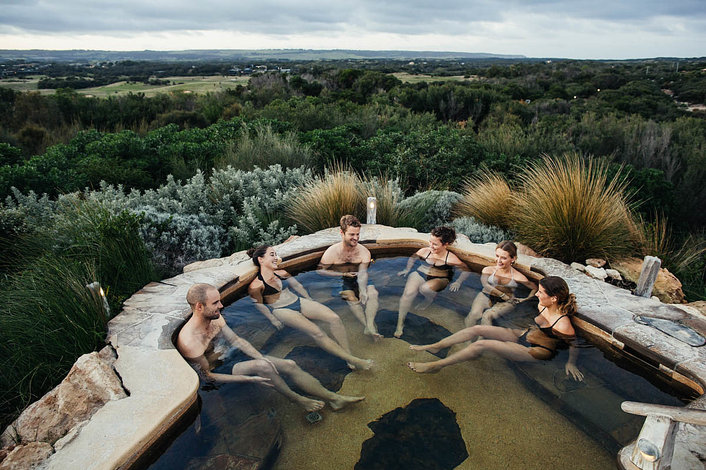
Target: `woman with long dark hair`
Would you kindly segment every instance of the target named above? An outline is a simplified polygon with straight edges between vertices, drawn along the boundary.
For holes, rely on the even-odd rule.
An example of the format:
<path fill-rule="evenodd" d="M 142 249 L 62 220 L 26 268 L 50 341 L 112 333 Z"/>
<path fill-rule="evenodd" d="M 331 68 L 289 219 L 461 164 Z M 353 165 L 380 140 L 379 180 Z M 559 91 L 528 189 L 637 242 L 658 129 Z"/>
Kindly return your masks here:
<path fill-rule="evenodd" d="M 463 342 L 472 342 L 468 346 L 451 354 L 443 359 L 426 363 L 408 362 L 408 367 L 418 373 L 436 372 L 446 366 L 478 358 L 482 354 L 487 351 L 493 352 L 504 358 L 519 361 L 549 360 L 556 356 L 558 349 L 569 347 L 569 358 L 565 367 L 566 374 L 571 376 L 576 380 L 583 380 L 583 375 L 576 366 L 577 350 L 573 344 L 575 333 L 571 318 L 577 311 L 575 296 L 569 292 L 568 285 L 561 277 L 549 276 L 540 280 L 537 293 L 539 314 L 534 318 L 534 324 L 525 329 L 514 329 L 483 325 L 478 325 L 466 328 L 433 344 L 414 346 L 410 346 L 411 350 L 435 352 Z M 474 342 L 480 335 L 484 338 Z"/>
<path fill-rule="evenodd" d="M 277 329 L 281 329 L 286 325 L 301 331 L 308 335 L 324 350 L 346 361 L 351 369 L 370 369 L 373 360 L 359 358 L 351 354 L 346 330 L 339 316 L 329 308 L 313 300 L 303 286 L 286 271 L 278 268 L 279 259 L 273 247 L 265 245 L 247 251 L 254 263 L 259 269 L 257 277 L 250 283 L 248 292 L 256 303 L 256 307 Z M 318 326 L 312 320 L 322 321 L 328 325 L 333 339 Z"/>

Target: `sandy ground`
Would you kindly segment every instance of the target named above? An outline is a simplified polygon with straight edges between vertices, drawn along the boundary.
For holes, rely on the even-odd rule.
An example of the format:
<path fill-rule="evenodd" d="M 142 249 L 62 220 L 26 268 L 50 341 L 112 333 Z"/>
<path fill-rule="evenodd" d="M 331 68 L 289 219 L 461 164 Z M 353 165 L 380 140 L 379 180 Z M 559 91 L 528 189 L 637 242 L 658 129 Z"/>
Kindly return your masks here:
<path fill-rule="evenodd" d="M 411 351 L 407 342 L 390 337 L 375 344 L 361 334 L 359 326 L 347 308 L 339 312 L 346 324 L 354 353 L 362 357 L 371 357 L 377 362 L 373 372 L 358 371 L 347 375 L 340 393 L 351 395 L 366 395 L 366 400 L 336 413 L 327 408 L 322 413 L 323 421 L 312 425 L 307 422 L 302 411 L 282 399 L 278 408 L 284 428 L 285 442 L 274 468 L 282 470 L 303 469 L 353 469 L 360 456 L 362 443 L 374 435 L 366 425 L 395 408 L 405 406 L 418 397 L 436 397 L 455 413 L 469 456 L 458 468 L 471 469 L 539 468 L 544 469 L 604 469 L 615 468 L 615 458 L 560 414 L 550 408 L 524 387 L 503 360 L 489 355 L 473 362 L 454 366 L 432 375 L 417 375 L 405 366 L 405 362 L 431 360 L 435 357 L 428 353 Z M 423 315 L 455 332 L 463 326 L 461 315 L 432 306 Z M 381 301 L 381 308 L 396 310 L 398 301 L 394 298 Z M 282 344 L 274 354 L 281 357 L 290 346 Z"/>

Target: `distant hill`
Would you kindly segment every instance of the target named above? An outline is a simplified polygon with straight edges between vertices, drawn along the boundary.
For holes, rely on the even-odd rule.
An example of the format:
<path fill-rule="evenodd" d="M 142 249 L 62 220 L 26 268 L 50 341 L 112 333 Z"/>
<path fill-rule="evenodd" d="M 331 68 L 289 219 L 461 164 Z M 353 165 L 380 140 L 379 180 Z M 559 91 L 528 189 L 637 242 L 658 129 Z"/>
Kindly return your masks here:
<path fill-rule="evenodd" d="M 265 60 L 311 60 L 380 59 L 403 60 L 438 59 L 526 59 L 521 55 L 507 55 L 484 53 L 424 51 L 393 51 L 344 50 L 278 49 L 249 50 L 231 49 L 210 49 L 208 50 L 159 51 L 112 51 L 90 50 L 0 50 L 0 60 L 21 60 L 51 62 L 78 62 L 134 60 L 139 61 L 220 61 Z"/>

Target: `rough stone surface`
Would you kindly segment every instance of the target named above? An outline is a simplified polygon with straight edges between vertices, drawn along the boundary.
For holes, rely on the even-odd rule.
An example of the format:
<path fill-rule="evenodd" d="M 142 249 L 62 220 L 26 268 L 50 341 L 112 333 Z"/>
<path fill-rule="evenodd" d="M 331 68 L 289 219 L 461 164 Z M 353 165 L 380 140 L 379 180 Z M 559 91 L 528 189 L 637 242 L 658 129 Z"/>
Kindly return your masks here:
<path fill-rule="evenodd" d="M 360 460 L 355 466 L 355 470 L 380 469 L 454 469 L 469 456 L 453 411 L 435 399 L 415 399 L 407 407 L 394 409 L 368 426 L 376 435 L 363 443 Z"/>
<path fill-rule="evenodd" d="M 653 290 L 653 295 L 656 295 L 662 302 L 669 303 L 684 303 L 685 299 L 681 282 L 665 268 L 661 268 L 657 277 Z M 642 260 L 633 257 L 617 261 L 611 262 L 612 267 L 618 271 L 627 280 L 637 283 L 642 269 Z"/>
<path fill-rule="evenodd" d="M 51 445 L 45 442 L 30 442 L 30 443 L 16 446 L 0 463 L 0 470 L 24 470 L 38 468 L 54 451 Z"/>
<path fill-rule="evenodd" d="M 521 243 L 517 242 L 516 241 L 517 250 L 518 254 L 529 256 L 536 258 L 540 258 L 541 256 L 531 248 Z"/>
<path fill-rule="evenodd" d="M 586 268 L 583 264 L 575 262 L 572 262 L 570 265 L 571 268 L 581 272 L 585 272 Z"/>
<path fill-rule="evenodd" d="M 620 272 L 614 269 L 605 269 L 605 271 L 608 277 L 612 279 L 618 280 L 622 280 L 622 276 L 621 276 Z"/>
<path fill-rule="evenodd" d="M 590 266 L 597 268 L 603 268 L 606 264 L 606 260 L 598 258 L 590 258 L 585 260 L 585 265 Z"/>
<path fill-rule="evenodd" d="M 685 305 L 692 308 L 696 311 L 701 315 L 705 317 L 706 317 L 706 301 L 698 301 L 694 302 L 691 302 Z"/>
<path fill-rule="evenodd" d="M 119 379 L 110 365 L 102 360 L 98 353 L 94 352 L 80 357 L 60 385 L 49 392 L 39 400 L 28 407 L 8 429 L 3 433 L 1 441 L 4 447 L 16 435 L 22 442 L 42 441 L 52 444 L 67 433 L 73 427 L 89 418 L 108 401 L 124 398 L 126 394 Z"/>
<path fill-rule="evenodd" d="M 586 265 L 585 272 L 593 278 L 595 279 L 604 280 L 607 278 L 607 274 L 605 270 L 603 268 L 595 267 L 590 265 Z"/>

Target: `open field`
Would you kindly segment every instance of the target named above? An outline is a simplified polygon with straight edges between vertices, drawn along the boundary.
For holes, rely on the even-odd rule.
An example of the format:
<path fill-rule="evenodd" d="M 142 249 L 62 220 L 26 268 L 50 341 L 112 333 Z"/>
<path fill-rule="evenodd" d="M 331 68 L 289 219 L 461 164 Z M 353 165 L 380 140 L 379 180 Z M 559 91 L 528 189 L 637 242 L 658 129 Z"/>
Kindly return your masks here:
<path fill-rule="evenodd" d="M 123 81 L 104 86 L 76 90 L 77 92 L 88 96 L 103 97 L 124 95 L 130 93 L 143 93 L 147 96 L 153 96 L 161 93 L 180 92 L 204 93 L 209 92 L 214 92 L 236 87 L 238 84 L 247 85 L 250 77 L 230 76 L 220 76 L 195 76 L 165 77 L 160 79 L 169 81 L 171 85 L 150 85 L 139 82 L 127 82 Z M 0 80 L 0 86 L 11 88 L 17 91 L 38 91 L 42 94 L 53 94 L 55 90 L 51 89 L 45 89 L 37 90 L 37 84 L 41 76 L 33 76 L 26 79 L 12 79 Z"/>
<path fill-rule="evenodd" d="M 80 94 L 97 97 L 118 96 L 130 93 L 143 93 L 147 96 L 154 96 L 161 93 L 182 92 L 202 93 L 220 91 L 229 88 L 233 88 L 239 84 L 246 86 L 249 80 L 249 76 L 186 76 L 160 77 L 160 79 L 169 81 L 171 85 L 150 85 L 139 82 L 131 82 L 121 81 L 104 86 L 75 90 Z M 37 89 L 37 85 L 42 76 L 38 75 L 20 79 L 16 78 L 0 80 L 0 86 L 10 88 L 17 91 L 37 91 L 44 95 L 54 94 L 55 89 Z M 431 82 L 466 81 L 478 80 L 475 75 L 468 78 L 461 76 L 434 76 L 422 74 L 412 74 L 405 72 L 392 73 L 397 78 L 406 83 Z"/>
<path fill-rule="evenodd" d="M 425 74 L 412 74 L 405 72 L 398 72 L 391 74 L 405 83 L 432 82 L 466 81 L 471 81 L 478 80 L 478 77 L 474 75 L 466 78 L 460 75 L 456 76 L 433 76 Z"/>

